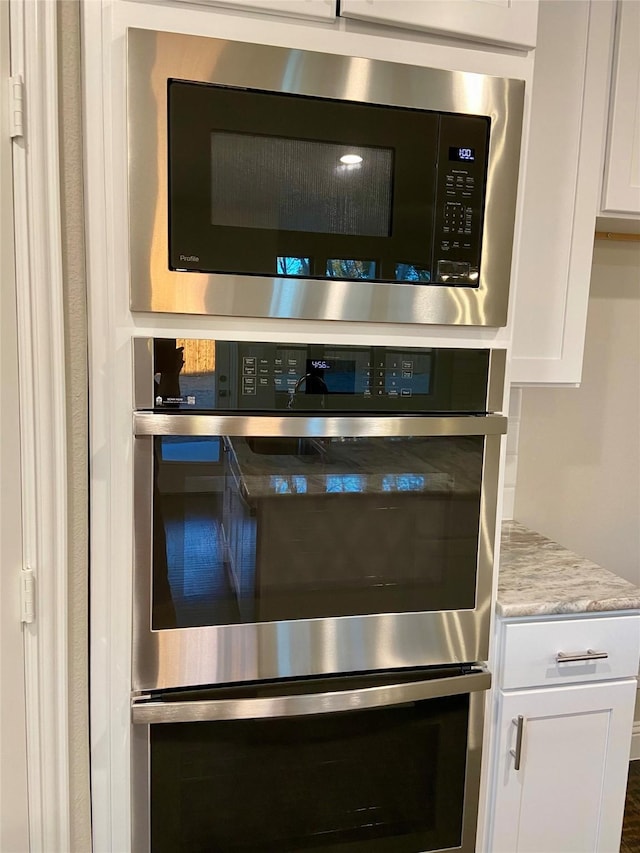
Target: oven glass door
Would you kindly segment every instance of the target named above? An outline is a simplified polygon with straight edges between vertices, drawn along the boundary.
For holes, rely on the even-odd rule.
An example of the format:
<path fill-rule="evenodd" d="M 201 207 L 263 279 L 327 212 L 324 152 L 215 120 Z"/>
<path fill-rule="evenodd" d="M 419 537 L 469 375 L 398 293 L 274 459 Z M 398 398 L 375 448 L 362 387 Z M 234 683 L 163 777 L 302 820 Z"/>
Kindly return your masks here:
<path fill-rule="evenodd" d="M 376 614 L 474 609 L 476 597 L 481 492 L 485 436 L 347 436 L 267 437 L 246 435 L 172 436 L 153 437 L 153 513 L 152 628 L 159 629 L 269 622 Z"/>
<path fill-rule="evenodd" d="M 141 766 L 149 766 L 150 836 L 152 853 L 208 853 L 212 851 L 243 853 L 302 851 L 357 853 L 416 853 L 423 851 L 473 850 L 478 792 L 482 692 L 490 681 L 486 673 L 460 675 L 452 671 L 405 673 L 402 684 L 391 684 L 398 674 L 251 687 L 192 694 L 188 702 L 173 694 L 134 710 L 134 720 L 150 722 L 148 746 L 150 762 L 142 755 Z"/>

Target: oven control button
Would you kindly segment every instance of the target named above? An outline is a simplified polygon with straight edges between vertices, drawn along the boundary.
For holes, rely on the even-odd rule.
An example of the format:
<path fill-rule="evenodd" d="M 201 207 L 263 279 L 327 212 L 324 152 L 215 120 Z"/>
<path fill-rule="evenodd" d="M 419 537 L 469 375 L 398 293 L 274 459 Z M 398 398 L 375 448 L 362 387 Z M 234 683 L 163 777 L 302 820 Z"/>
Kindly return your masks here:
<path fill-rule="evenodd" d="M 408 397 L 412 396 L 412 389 L 406 388 L 402 388 L 401 391 L 401 396 Z"/>

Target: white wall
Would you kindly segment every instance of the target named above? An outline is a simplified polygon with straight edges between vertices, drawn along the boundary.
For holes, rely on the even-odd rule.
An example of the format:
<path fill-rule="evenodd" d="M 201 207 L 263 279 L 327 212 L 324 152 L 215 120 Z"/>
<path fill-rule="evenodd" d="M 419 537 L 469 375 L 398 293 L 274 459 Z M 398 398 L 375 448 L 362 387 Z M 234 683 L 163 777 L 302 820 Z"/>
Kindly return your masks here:
<path fill-rule="evenodd" d="M 594 250 L 582 383 L 579 389 L 533 388 L 515 391 L 514 399 L 523 396 L 517 429 L 518 449 L 511 461 L 512 472 L 517 469 L 513 518 L 640 586 L 640 243 L 596 242 Z M 640 759 L 640 689 L 636 705 L 632 756 Z M 505 507 L 508 492 L 505 485 Z"/>
<path fill-rule="evenodd" d="M 640 586 L 640 243 L 596 242 L 594 253 L 582 385 L 579 389 L 530 388 L 522 391 L 514 518 Z"/>

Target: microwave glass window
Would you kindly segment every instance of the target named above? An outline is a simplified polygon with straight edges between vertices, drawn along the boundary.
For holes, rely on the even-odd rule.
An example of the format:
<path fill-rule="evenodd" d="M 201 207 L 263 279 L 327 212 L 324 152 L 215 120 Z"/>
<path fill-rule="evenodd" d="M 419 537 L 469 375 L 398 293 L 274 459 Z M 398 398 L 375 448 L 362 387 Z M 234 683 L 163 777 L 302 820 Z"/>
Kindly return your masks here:
<path fill-rule="evenodd" d="M 211 221 L 213 225 L 255 229 L 379 237 L 390 235 L 393 177 L 393 150 L 383 148 L 372 148 L 334 143 L 215 131 L 211 135 Z"/>
<path fill-rule="evenodd" d="M 277 271 L 278 275 L 287 276 L 309 276 L 311 271 L 311 258 L 287 257 L 279 256 L 277 259 Z"/>
<path fill-rule="evenodd" d="M 376 265 L 375 261 L 344 259 L 328 259 L 326 269 L 326 277 L 331 278 L 354 279 L 367 279 L 371 280 L 376 278 Z"/>
<path fill-rule="evenodd" d="M 396 265 L 396 280 L 401 282 L 428 283 L 431 281 L 431 274 L 430 270 L 417 265 L 404 263 Z"/>
<path fill-rule="evenodd" d="M 301 438 L 220 436 L 205 451 L 200 438 L 184 437 L 170 449 L 161 437 L 156 438 L 153 499 L 153 629 L 262 622 L 354 615 L 464 609 L 474 607 L 484 437 L 444 437 Z M 352 394 L 353 364 L 329 358 L 307 366 L 306 380 L 313 394 L 321 384 L 335 394 Z"/>

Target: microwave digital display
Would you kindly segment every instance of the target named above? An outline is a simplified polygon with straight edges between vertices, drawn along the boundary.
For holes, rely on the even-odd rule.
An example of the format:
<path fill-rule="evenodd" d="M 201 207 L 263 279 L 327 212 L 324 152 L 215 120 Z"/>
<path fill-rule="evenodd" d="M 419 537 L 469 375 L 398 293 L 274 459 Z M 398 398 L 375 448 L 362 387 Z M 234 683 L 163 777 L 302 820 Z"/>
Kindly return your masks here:
<path fill-rule="evenodd" d="M 449 161 L 466 162 L 475 162 L 475 149 L 467 147 L 449 147 Z"/>

